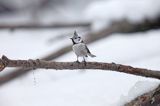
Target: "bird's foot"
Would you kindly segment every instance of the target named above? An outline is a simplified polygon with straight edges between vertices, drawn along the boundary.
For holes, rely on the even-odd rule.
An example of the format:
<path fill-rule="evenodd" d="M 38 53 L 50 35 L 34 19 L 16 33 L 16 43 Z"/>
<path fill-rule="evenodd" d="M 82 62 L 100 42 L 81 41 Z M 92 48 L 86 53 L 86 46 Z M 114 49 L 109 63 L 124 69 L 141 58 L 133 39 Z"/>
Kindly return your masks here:
<path fill-rule="evenodd" d="M 80 63 L 78 60 L 74 62 L 79 63 Z"/>
<path fill-rule="evenodd" d="M 83 61 L 83 62 L 86 67 L 86 61 Z"/>

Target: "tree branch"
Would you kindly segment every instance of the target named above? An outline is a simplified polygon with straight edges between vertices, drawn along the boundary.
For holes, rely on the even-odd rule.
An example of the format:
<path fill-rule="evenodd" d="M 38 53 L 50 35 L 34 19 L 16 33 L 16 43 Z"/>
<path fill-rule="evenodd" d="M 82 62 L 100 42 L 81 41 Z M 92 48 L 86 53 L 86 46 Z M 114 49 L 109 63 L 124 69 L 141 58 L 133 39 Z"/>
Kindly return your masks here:
<path fill-rule="evenodd" d="M 2 56 L 1 60 L 0 58 L 0 69 L 1 71 L 4 70 L 5 67 L 20 67 L 30 69 L 36 69 L 40 68 L 45 69 L 54 69 L 58 70 L 71 69 L 98 69 L 107 71 L 110 70 L 120 72 L 136 75 L 145 77 L 149 77 L 153 78 L 160 79 L 160 71 L 151 70 L 140 68 L 135 68 L 130 66 L 118 64 L 112 63 L 93 62 L 88 62 L 85 64 L 84 62 L 80 63 L 74 62 L 54 62 L 42 60 L 36 59 L 38 60 L 31 60 L 33 59 L 25 60 L 13 60 L 9 59 L 5 56 Z"/>
<path fill-rule="evenodd" d="M 45 24 L 36 24 L 32 23 L 22 24 L 15 24 L 17 25 L 11 24 L 12 25 L 8 24 L 9 25 L 5 24 L 1 24 L 0 26 L 0 29 L 8 29 L 12 30 L 17 29 L 42 29 L 57 28 L 65 28 L 69 27 L 67 28 L 71 27 L 75 27 L 73 28 L 78 27 L 90 27 L 91 25 L 91 23 L 87 22 L 77 22 L 73 23 L 57 23 L 47 24 L 49 25 Z"/>
<path fill-rule="evenodd" d="M 160 28 L 160 17 L 155 18 L 157 19 L 151 20 L 146 20 L 139 23 L 132 24 L 125 20 L 122 20 L 118 22 L 115 22 L 111 25 L 110 26 L 103 29 L 99 31 L 95 32 L 91 32 L 86 35 L 87 39 L 86 37 L 85 43 L 87 43 L 88 44 L 93 42 L 104 38 L 105 37 L 109 36 L 114 33 L 127 33 L 136 32 L 145 31 L 153 29 Z M 1 81 L 0 79 L 0 86 L 16 78 L 26 74 L 27 73 L 31 71 L 30 69 L 24 69 L 20 68 L 20 69 L 13 70 L 12 72 L 8 73 L 3 76 L 0 77 Z M 62 48 L 55 52 L 54 50 L 51 54 L 50 54 L 46 56 L 45 56 L 42 58 L 41 59 L 49 61 L 50 60 L 52 60 L 61 56 L 70 51 L 71 51 L 71 45 L 67 45 L 69 46 L 66 46 Z"/>
<path fill-rule="evenodd" d="M 159 106 L 160 104 L 160 84 L 157 88 L 151 91 L 141 95 L 142 96 L 139 96 L 130 102 L 125 104 L 124 106 Z"/>

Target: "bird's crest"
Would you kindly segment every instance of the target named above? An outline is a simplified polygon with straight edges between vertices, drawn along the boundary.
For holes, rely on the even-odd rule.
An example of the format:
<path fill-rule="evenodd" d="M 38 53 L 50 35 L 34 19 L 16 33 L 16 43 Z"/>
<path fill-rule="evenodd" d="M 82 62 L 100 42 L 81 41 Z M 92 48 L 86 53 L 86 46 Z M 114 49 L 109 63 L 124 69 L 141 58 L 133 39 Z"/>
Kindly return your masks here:
<path fill-rule="evenodd" d="M 77 37 L 78 35 L 75 29 L 74 33 L 74 37 Z"/>

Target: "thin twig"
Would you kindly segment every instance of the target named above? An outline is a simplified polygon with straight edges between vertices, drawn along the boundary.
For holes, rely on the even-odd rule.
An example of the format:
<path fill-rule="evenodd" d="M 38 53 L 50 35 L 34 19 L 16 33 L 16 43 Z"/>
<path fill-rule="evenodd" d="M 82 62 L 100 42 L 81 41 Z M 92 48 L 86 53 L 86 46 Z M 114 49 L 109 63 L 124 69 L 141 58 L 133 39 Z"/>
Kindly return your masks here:
<path fill-rule="evenodd" d="M 0 66 L 3 66 L 1 71 L 4 70 L 4 67 L 21 67 L 31 69 L 36 69 L 40 68 L 45 69 L 51 69 L 62 70 L 67 69 L 71 70 L 76 69 L 98 69 L 107 71 L 110 70 L 120 72 L 136 75 L 145 77 L 149 77 L 153 78 L 160 79 L 160 71 L 151 70 L 140 68 L 135 68 L 130 66 L 118 64 L 112 63 L 93 62 L 87 62 L 85 65 L 82 61 L 82 63 L 72 62 L 56 62 L 41 60 L 37 59 L 37 60 L 28 59 L 30 60 L 13 60 L 9 59 L 5 56 L 2 56 L 1 60 L 0 60 L 2 64 L 0 64 Z"/>

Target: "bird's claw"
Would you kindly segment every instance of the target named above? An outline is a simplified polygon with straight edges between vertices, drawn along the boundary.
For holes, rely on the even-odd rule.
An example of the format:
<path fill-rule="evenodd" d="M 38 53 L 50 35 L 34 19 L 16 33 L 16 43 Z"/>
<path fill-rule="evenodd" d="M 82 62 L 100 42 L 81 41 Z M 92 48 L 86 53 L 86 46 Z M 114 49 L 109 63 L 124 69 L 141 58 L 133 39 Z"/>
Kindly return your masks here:
<path fill-rule="evenodd" d="M 86 66 L 86 61 L 83 61 L 85 66 Z"/>
<path fill-rule="evenodd" d="M 78 60 L 74 62 L 79 63 L 80 63 Z"/>

